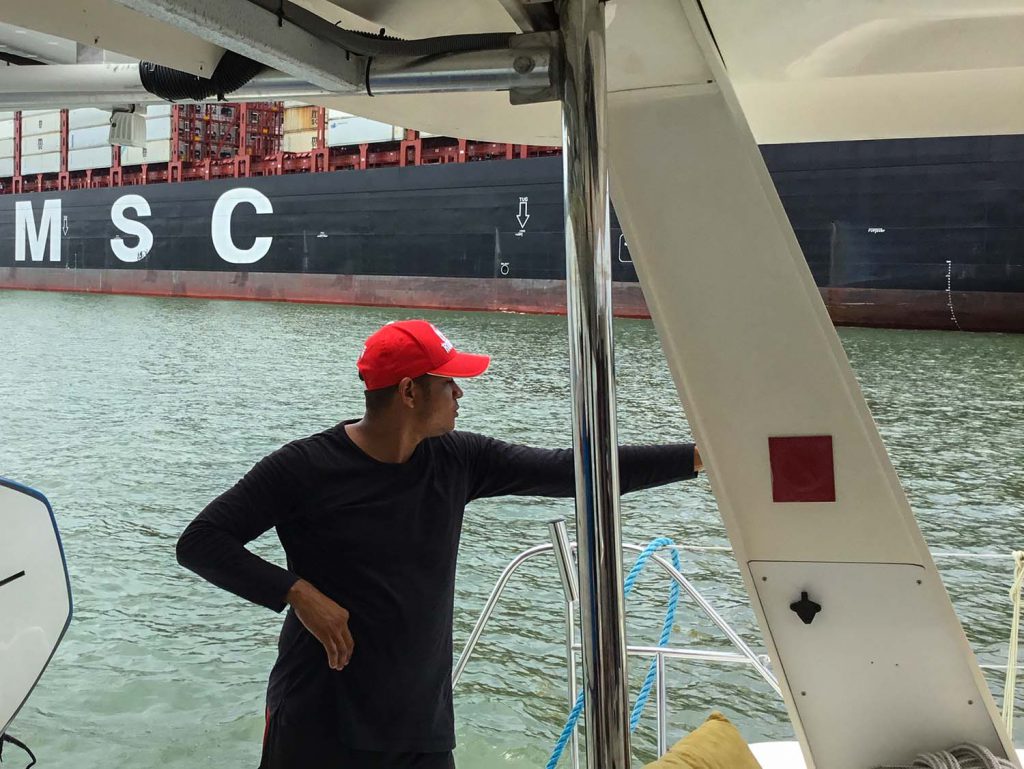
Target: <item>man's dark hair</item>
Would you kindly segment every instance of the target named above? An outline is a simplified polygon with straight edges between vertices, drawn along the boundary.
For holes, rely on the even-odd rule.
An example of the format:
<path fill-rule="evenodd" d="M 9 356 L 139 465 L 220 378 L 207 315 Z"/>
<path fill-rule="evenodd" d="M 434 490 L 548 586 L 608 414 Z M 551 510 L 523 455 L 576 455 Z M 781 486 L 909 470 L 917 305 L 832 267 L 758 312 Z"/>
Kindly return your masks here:
<path fill-rule="evenodd" d="M 391 402 L 398 392 L 398 384 L 392 386 L 364 392 L 365 408 L 367 413 L 373 413 L 378 412 L 386 408 Z M 426 388 L 431 375 L 425 374 L 419 377 L 413 379 L 414 382 L 422 387 Z M 363 381 L 363 377 L 360 373 L 359 378 Z"/>

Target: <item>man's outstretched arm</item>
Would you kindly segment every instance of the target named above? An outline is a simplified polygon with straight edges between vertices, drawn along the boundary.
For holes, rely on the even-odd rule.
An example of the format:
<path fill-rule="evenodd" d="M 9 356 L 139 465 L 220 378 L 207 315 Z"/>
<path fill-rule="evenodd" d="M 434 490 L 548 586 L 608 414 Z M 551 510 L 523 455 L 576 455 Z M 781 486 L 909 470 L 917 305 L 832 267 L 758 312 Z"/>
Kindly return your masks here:
<path fill-rule="evenodd" d="M 575 495 L 575 481 L 573 453 L 570 449 L 551 450 L 512 444 L 472 433 L 457 433 L 456 438 L 461 442 L 470 472 L 468 499 L 506 495 L 530 495 L 560 497 L 570 497 Z M 665 444 L 649 446 L 619 446 L 619 472 L 621 494 L 695 477 L 702 464 L 694 444 Z"/>

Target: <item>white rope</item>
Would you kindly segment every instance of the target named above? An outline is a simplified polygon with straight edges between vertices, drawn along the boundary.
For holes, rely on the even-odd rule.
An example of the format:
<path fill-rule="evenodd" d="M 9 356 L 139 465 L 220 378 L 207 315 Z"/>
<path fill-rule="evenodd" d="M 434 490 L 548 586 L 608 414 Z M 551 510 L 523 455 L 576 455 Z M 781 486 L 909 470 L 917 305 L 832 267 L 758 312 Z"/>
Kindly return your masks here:
<path fill-rule="evenodd" d="M 909 765 L 885 766 L 878 769 L 1014 769 L 1014 765 L 1008 760 L 996 757 L 993 753 L 983 746 L 971 744 L 964 744 L 955 747 L 948 751 L 921 754 Z"/>
<path fill-rule="evenodd" d="M 1004 688 L 1004 695 L 1002 713 L 1007 733 L 1012 742 L 1014 720 L 1016 681 L 1017 668 L 1019 663 L 1019 635 L 1022 610 L 1022 593 L 1024 593 L 1024 551 L 1014 551 L 1015 570 L 1014 578 L 1010 592 L 1013 608 L 1009 641 L 1008 658 Z"/>

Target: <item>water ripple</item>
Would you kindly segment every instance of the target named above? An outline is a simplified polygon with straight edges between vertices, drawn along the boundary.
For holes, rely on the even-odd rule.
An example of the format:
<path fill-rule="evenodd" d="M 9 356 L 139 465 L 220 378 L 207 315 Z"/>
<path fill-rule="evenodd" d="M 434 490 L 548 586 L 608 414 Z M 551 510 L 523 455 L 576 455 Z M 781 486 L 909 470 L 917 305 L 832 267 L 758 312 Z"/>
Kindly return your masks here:
<path fill-rule="evenodd" d="M 47 492 L 60 521 L 76 598 L 76 621 L 14 730 L 36 748 L 44 765 L 59 769 L 86 766 L 178 767 L 255 765 L 258 757 L 266 674 L 274 658 L 279 616 L 227 596 L 176 567 L 174 538 L 197 511 L 270 449 L 360 412 L 361 398 L 353 364 L 364 337 L 383 321 L 418 313 L 356 308 L 12 292 L 0 292 L 3 365 L 0 369 L 0 471 Z M 840 334 L 928 543 L 936 550 L 981 551 L 1024 547 L 1024 336 L 849 330 Z M 550 559 L 538 558 L 514 581 L 457 692 L 460 764 L 474 769 L 538 767 L 545 761 L 567 712 L 563 615 Z M 501 314 L 427 313 L 462 347 L 494 354 L 490 375 L 468 385 L 460 426 L 540 446 L 570 445 L 565 319 Z M 468 509 L 457 579 L 456 648 L 464 642 L 501 569 L 526 545 L 545 541 L 547 520 L 574 515 L 566 500 L 481 500 Z M 670 668 L 672 737 L 699 724 L 713 706 L 728 711 L 749 739 L 786 738 L 792 733 L 784 710 L 770 689 L 748 670 L 674 663 Z M 616 323 L 621 442 L 685 441 L 689 433 L 650 322 Z M 662 534 L 687 543 L 727 543 L 707 481 L 630 495 L 623 501 L 624 539 L 640 543 Z M 951 597 L 982 662 L 1006 662 L 1008 561 L 939 562 Z M 684 572 L 756 648 L 758 635 L 735 562 L 727 554 L 684 554 Z M 664 608 L 665 584 L 645 577 L 630 603 L 629 635 L 644 642 L 656 640 Z M 684 601 L 673 639 L 706 648 L 729 649 L 717 630 Z M 634 739 L 638 761 L 653 754 L 652 711 Z M 254 544 L 260 555 L 281 560 L 278 542 L 270 535 Z M 630 670 L 635 692 L 644 666 Z M 988 677 L 998 698 L 1002 676 Z"/>

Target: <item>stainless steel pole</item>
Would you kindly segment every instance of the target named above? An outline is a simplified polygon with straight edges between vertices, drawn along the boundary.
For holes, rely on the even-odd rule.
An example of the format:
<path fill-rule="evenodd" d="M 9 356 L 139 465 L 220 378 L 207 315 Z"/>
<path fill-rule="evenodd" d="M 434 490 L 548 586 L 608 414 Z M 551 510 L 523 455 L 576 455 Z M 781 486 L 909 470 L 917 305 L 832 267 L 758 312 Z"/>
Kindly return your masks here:
<path fill-rule="evenodd" d="M 583 662 L 586 698 L 587 765 L 593 769 L 628 769 L 630 762 L 627 659 L 623 607 L 611 297 L 608 193 L 605 148 L 606 81 L 604 8 L 600 0 L 567 0 L 560 6 L 560 23 L 565 56 L 562 81 L 568 307 L 576 482 L 576 505 Z"/>
<path fill-rule="evenodd" d="M 657 756 L 663 756 L 667 751 L 667 731 L 668 725 L 667 706 L 667 674 L 664 654 L 658 653 L 656 657 L 657 714 Z"/>

